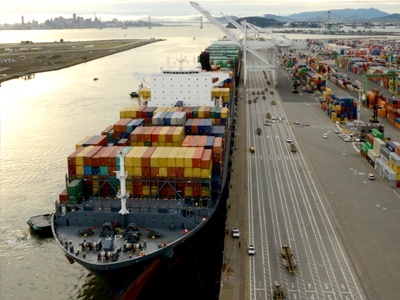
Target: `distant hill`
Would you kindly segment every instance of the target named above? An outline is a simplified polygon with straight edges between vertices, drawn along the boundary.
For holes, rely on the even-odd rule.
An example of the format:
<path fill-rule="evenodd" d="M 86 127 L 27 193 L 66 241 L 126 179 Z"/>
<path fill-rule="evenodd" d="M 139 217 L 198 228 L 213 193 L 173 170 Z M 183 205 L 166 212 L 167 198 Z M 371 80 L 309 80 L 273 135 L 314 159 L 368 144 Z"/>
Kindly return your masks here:
<path fill-rule="evenodd" d="M 331 16 L 334 16 L 335 18 L 340 17 L 347 18 L 351 17 L 356 16 L 363 19 L 368 19 L 384 17 L 391 15 L 378 9 L 372 8 L 367 9 L 345 9 L 331 10 Z M 284 17 L 295 21 L 307 21 L 314 18 L 323 17 L 323 19 L 328 18 L 328 10 L 324 11 L 304 12 L 291 15 Z"/>
<path fill-rule="evenodd" d="M 224 17 L 216 17 L 214 18 L 220 22 L 220 23 L 224 24 L 228 24 L 230 22 Z M 234 20 L 236 20 L 239 18 L 236 16 L 228 16 Z"/>
<path fill-rule="evenodd" d="M 286 17 L 276 15 L 272 14 L 264 14 L 263 17 L 269 19 L 274 19 L 278 21 L 285 22 L 286 22 L 293 20 Z"/>
<path fill-rule="evenodd" d="M 400 22 L 400 14 L 392 14 L 390 15 L 371 19 L 371 21 L 376 22 Z"/>
<path fill-rule="evenodd" d="M 262 28 L 274 26 L 280 26 L 280 25 L 285 22 L 281 22 L 273 19 L 268 19 L 263 17 L 245 17 L 243 18 L 239 18 L 235 21 L 240 24 L 243 20 L 247 20 L 245 21 L 254 25 Z M 234 27 L 230 22 L 227 27 L 228 28 L 234 28 Z"/>

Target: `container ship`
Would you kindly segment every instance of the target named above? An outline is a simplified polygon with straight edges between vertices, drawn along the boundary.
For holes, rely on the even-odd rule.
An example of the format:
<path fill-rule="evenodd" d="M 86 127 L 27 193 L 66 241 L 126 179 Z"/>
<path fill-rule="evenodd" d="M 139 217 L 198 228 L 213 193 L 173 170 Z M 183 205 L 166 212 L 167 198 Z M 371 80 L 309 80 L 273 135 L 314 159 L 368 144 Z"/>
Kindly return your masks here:
<path fill-rule="evenodd" d="M 228 41 L 217 41 L 202 52 L 197 61 L 193 61 L 193 67 L 184 67 L 185 58 L 177 59 L 179 67 L 174 68 L 169 65 L 162 67 L 160 73 L 133 75 L 144 83 L 139 93 L 139 105 L 121 109 L 119 119 L 95 136 L 87 136 L 75 145 L 75 151 L 67 157 L 68 173 L 65 179 L 67 188 L 59 194 L 52 220 L 52 232 L 56 241 L 71 264 L 76 262 L 102 279 L 115 291 L 129 292 L 130 299 L 134 299 L 151 276 L 161 265 L 179 258 L 180 253 L 184 253 L 189 240 L 205 229 L 225 201 L 229 181 L 233 118 L 236 85 L 240 71 L 241 52 L 239 47 Z"/>

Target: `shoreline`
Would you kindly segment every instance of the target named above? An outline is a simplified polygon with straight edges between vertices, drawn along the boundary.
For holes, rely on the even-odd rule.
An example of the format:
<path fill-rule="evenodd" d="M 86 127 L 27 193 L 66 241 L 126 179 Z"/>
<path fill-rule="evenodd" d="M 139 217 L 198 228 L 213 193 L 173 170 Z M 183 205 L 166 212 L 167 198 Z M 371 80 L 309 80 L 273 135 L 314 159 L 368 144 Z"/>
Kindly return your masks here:
<path fill-rule="evenodd" d="M 24 48 L 30 48 L 41 51 L 13 52 L 7 52 L 1 51 L 0 60 L 8 58 L 15 59 L 15 62 L 1 63 L 0 68 L 0 87 L 2 82 L 27 76 L 27 78 L 37 73 L 40 73 L 59 70 L 107 56 L 129 50 L 156 42 L 165 41 L 165 39 L 151 39 L 149 40 L 105 40 L 87 41 L 69 42 L 47 43 L 36 43 L 26 44 L 6 43 L 0 44 L 1 49 L 17 47 Z M 8 70 L 10 72 L 2 76 L 3 71 L 5 74 Z M 53 55 L 50 57 L 46 56 Z"/>

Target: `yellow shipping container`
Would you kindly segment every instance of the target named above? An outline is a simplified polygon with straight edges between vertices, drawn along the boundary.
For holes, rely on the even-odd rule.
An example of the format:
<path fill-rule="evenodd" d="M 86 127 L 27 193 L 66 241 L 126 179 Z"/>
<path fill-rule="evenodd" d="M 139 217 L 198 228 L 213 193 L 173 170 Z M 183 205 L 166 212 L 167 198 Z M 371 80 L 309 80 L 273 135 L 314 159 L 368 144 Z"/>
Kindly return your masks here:
<path fill-rule="evenodd" d="M 125 168 L 128 175 L 128 176 L 132 176 L 133 174 L 133 167 L 131 166 L 126 166 Z"/>
<path fill-rule="evenodd" d="M 133 157 L 140 148 L 138 147 L 133 147 L 127 154 L 125 157 L 125 165 L 131 167 L 133 167 Z M 132 174 L 131 172 L 130 174 Z M 132 145 L 132 142 L 131 143 Z"/>
<path fill-rule="evenodd" d="M 209 197 L 210 195 L 210 191 L 208 190 L 202 190 L 201 192 L 201 196 L 204 197 Z"/>
<path fill-rule="evenodd" d="M 192 176 L 196 178 L 200 178 L 202 173 L 201 170 L 201 168 L 195 168 L 191 169 L 193 170 Z"/>
<path fill-rule="evenodd" d="M 93 188 L 98 188 L 99 186 L 99 182 L 97 181 L 93 181 Z"/>
<path fill-rule="evenodd" d="M 159 176 L 162 177 L 167 177 L 168 175 L 167 171 L 167 167 L 159 167 Z"/>
<path fill-rule="evenodd" d="M 128 193 L 131 195 L 133 195 L 133 188 L 127 188 Z"/>
<path fill-rule="evenodd" d="M 179 148 L 172 148 L 170 154 L 169 152 L 167 166 L 170 167 L 171 167 L 175 168 L 176 166 L 176 157 L 177 157 L 179 152 Z"/>
<path fill-rule="evenodd" d="M 173 145 L 173 143 L 171 142 L 166 142 L 165 145 L 167 147 L 172 147 Z"/>
<path fill-rule="evenodd" d="M 165 143 L 166 141 L 166 135 L 170 127 L 168 126 L 166 126 L 162 128 L 158 136 L 158 142 L 161 143 Z"/>
<path fill-rule="evenodd" d="M 138 166 L 134 166 L 136 167 L 133 167 L 133 176 L 140 176 L 141 178 L 142 174 L 142 168 Z"/>
<path fill-rule="evenodd" d="M 155 111 L 154 110 L 154 114 L 158 112 L 163 112 L 167 111 L 168 108 L 164 107 L 157 107 Z"/>
<path fill-rule="evenodd" d="M 204 106 L 200 106 L 198 112 L 198 117 L 200 118 L 204 118 L 204 113 L 205 107 Z"/>
<path fill-rule="evenodd" d="M 78 166 L 84 166 L 84 161 L 83 157 L 95 147 L 93 146 L 88 146 L 75 156 L 75 165 Z"/>
<path fill-rule="evenodd" d="M 211 167 L 208 169 L 201 169 L 201 178 L 207 179 L 205 178 L 210 178 L 212 169 Z"/>
<path fill-rule="evenodd" d="M 192 196 L 192 187 L 185 187 L 185 196 L 188 197 Z"/>
<path fill-rule="evenodd" d="M 143 154 L 147 151 L 148 147 L 139 147 L 138 151 L 133 155 L 133 166 L 136 167 L 142 167 L 141 162 Z M 140 175 L 136 175 L 134 176 L 138 176 Z"/>
<path fill-rule="evenodd" d="M 135 147 L 137 147 L 137 142 L 130 142 L 130 146 Z"/>
<path fill-rule="evenodd" d="M 159 158 L 161 154 L 162 150 L 163 152 L 164 147 L 157 147 L 155 151 L 153 153 L 150 158 L 150 166 L 153 167 L 159 167 Z"/>
<path fill-rule="evenodd" d="M 196 147 L 188 147 L 186 154 L 185 153 L 184 166 L 186 168 L 192 168 L 192 164 L 194 153 L 196 149 Z"/>
<path fill-rule="evenodd" d="M 140 147 L 144 147 L 144 145 L 145 147 L 144 142 L 137 142 L 138 146 Z"/>
<path fill-rule="evenodd" d="M 143 194 L 143 195 L 148 196 L 150 195 L 150 186 L 143 186 L 142 190 Z"/>
<path fill-rule="evenodd" d="M 76 144 L 76 150 L 77 150 L 81 147 L 82 147 L 85 142 L 89 139 L 91 138 L 91 136 L 87 136 L 84 138 Z"/>
<path fill-rule="evenodd" d="M 193 177 L 193 168 L 186 168 L 185 166 L 184 171 L 184 177 Z"/>
<path fill-rule="evenodd" d="M 182 127 L 177 127 L 173 134 L 172 139 L 173 143 L 182 143 L 183 141 L 184 132 L 184 128 Z"/>
<path fill-rule="evenodd" d="M 223 107 L 222 109 L 221 107 L 221 118 L 227 118 L 228 114 L 228 109 L 227 107 Z"/>
<path fill-rule="evenodd" d="M 176 157 L 176 167 L 182 168 L 186 166 L 184 164 L 184 160 L 187 150 L 188 148 L 189 150 L 189 147 L 181 147 L 180 146 L 179 151 Z"/>
<path fill-rule="evenodd" d="M 84 175 L 84 166 L 76 166 L 76 175 L 82 175 L 80 176 Z"/>
<path fill-rule="evenodd" d="M 155 187 L 151 187 L 151 195 L 155 195 L 157 193 L 158 189 Z"/>
<path fill-rule="evenodd" d="M 161 146 L 161 144 L 160 146 L 158 142 L 152 142 L 152 146 L 155 147 Z"/>
<path fill-rule="evenodd" d="M 172 147 L 164 147 L 164 148 L 159 157 L 159 168 L 167 168 L 168 164 L 168 157 L 172 149 Z"/>

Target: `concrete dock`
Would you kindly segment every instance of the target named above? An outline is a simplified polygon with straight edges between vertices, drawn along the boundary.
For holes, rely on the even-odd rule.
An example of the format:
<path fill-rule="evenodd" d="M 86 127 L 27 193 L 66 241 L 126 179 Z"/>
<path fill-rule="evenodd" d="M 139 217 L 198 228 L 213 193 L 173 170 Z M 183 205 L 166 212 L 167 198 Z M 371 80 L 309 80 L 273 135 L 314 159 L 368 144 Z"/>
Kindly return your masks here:
<path fill-rule="evenodd" d="M 250 72 L 247 87 L 239 84 L 239 98 L 233 168 L 226 228 L 224 259 L 221 282 L 220 299 L 273 299 L 271 290 L 276 281 L 285 289 L 286 299 L 353 299 L 400 299 L 397 283 L 400 276 L 400 260 L 395 259 L 400 253 L 400 217 L 400 191 L 393 189 L 377 174 L 374 181 L 368 180 L 367 174 L 376 172 L 360 154 L 354 144 L 344 142 L 334 131 L 337 127 L 320 108 L 317 99 L 311 94 L 292 94 L 292 80 L 290 74 L 280 70 L 278 74 L 278 89 L 269 85 L 263 73 L 259 71 Z M 284 266 L 280 250 L 283 244 L 291 245 L 297 265 L 296 273 L 289 273 Z M 395 127 L 386 122 L 385 133 L 398 141 L 400 134 Z M 267 111 L 273 116 L 284 117 L 282 122 L 277 121 L 270 126 L 264 126 Z M 295 153 L 290 152 L 290 144 L 286 141 L 288 137 L 292 137 L 299 150 Z M 368 122 L 372 112 L 362 108 L 361 120 Z M 254 244 L 257 250 L 255 256 L 248 256 L 247 249 L 249 243 Z M 231 227 L 240 227 L 240 238 L 232 238 Z M 338 94 L 347 92 L 331 86 Z M 255 146 L 255 153 L 249 153 L 249 146 Z M 255 132 L 259 126 L 263 130 L 260 136 Z M 324 133 L 328 135 L 327 139 L 321 138 Z M 295 119 L 299 121 L 299 125 L 294 124 Z"/>

